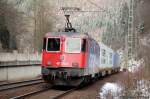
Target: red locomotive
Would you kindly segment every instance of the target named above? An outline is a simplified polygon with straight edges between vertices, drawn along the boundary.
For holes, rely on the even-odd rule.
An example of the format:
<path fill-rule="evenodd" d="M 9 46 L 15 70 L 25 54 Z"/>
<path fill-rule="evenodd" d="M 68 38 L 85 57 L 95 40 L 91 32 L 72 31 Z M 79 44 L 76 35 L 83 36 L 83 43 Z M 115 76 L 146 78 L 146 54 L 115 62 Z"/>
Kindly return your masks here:
<path fill-rule="evenodd" d="M 57 85 L 61 84 L 66 85 L 76 85 L 80 84 L 83 80 L 83 77 L 88 76 L 92 76 L 90 75 L 89 75 L 86 69 L 85 69 L 88 64 L 92 64 L 98 65 L 95 60 L 94 61 L 89 63 L 89 59 L 91 60 L 96 59 L 99 59 L 99 47 L 97 43 L 86 34 L 70 33 L 66 32 L 68 33 L 47 33 L 44 39 L 43 54 L 42 60 L 43 58 L 42 65 L 42 72 L 44 80 L 45 80 L 52 83 Z M 89 54 L 89 50 L 93 56 L 92 59 L 89 58 L 90 53 Z M 77 79 L 77 83 L 76 81 Z"/>
<path fill-rule="evenodd" d="M 117 72 L 119 69 L 119 59 L 118 54 L 114 53 L 112 49 L 109 48 L 103 44 L 98 43 L 87 34 L 84 34 L 76 33 L 74 28 L 73 30 L 70 23 L 70 29 L 69 27 L 65 29 L 65 32 L 49 33 L 45 34 L 42 55 L 42 73 L 43 79 L 47 82 L 51 83 L 53 85 L 67 85 L 76 86 L 81 84 L 82 83 L 89 82 L 91 79 L 106 75 L 106 74 L 110 74 L 113 72 Z"/>

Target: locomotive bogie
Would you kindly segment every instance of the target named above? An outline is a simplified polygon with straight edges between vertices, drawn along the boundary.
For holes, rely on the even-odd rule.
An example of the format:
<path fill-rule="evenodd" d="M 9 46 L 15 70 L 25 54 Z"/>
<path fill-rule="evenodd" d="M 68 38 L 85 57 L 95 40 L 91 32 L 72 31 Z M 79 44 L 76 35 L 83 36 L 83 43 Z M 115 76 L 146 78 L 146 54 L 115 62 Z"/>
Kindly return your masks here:
<path fill-rule="evenodd" d="M 60 78 L 67 79 L 71 77 L 74 78 L 72 77 L 76 78 L 84 76 L 84 69 L 72 68 L 46 68 L 42 67 L 42 74 L 45 75 L 49 75 L 53 78 L 55 79 L 56 78 Z"/>

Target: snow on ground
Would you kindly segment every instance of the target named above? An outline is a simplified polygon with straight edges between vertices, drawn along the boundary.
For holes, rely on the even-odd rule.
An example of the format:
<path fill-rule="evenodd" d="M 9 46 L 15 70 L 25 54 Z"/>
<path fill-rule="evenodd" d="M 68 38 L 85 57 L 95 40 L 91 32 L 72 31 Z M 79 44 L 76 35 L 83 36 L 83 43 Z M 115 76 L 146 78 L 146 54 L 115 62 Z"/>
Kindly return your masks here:
<path fill-rule="evenodd" d="M 100 93 L 100 98 L 103 99 L 107 99 L 111 97 L 111 98 L 115 99 L 119 99 L 119 94 L 121 94 L 123 88 L 118 84 L 114 83 L 107 83 L 103 85 L 101 89 L 99 95 Z"/>
<path fill-rule="evenodd" d="M 123 88 L 124 87 L 116 83 L 108 83 L 104 84 L 100 90 L 99 96 L 100 94 L 100 99 L 121 99 L 122 96 L 126 97 L 134 97 L 132 98 L 137 97 L 139 97 L 139 99 L 150 99 L 149 96 L 150 98 L 150 81 L 144 80 L 140 80 L 136 82 L 136 87 L 134 89 L 126 90 Z M 129 93 L 127 94 L 131 96 L 127 96 L 125 94 L 127 92 Z"/>
<path fill-rule="evenodd" d="M 127 90 L 124 90 L 124 87 L 116 83 L 108 83 L 104 84 L 100 90 L 99 96 L 100 94 L 100 99 L 121 99 L 119 98 L 123 96 L 126 97 L 139 97 L 139 98 L 142 99 L 144 98 L 145 99 L 150 99 L 150 81 L 144 80 L 139 80 L 138 82 L 137 80 L 136 87 L 134 89 L 130 89 L 128 92 L 128 94 L 131 96 L 127 96 L 123 94 L 126 93 Z M 141 98 L 140 97 L 144 97 L 142 98 Z"/>
<path fill-rule="evenodd" d="M 128 65 L 129 65 L 128 69 L 131 73 L 132 72 L 138 71 L 139 67 L 143 64 L 144 60 L 142 59 L 137 61 L 133 59 L 131 59 L 130 61 L 129 59 Z"/>
<path fill-rule="evenodd" d="M 127 60 L 124 54 L 124 50 L 123 49 L 119 49 L 117 52 L 119 53 L 120 57 L 120 61 L 121 71 L 123 71 L 123 69 L 127 67 L 128 71 L 133 72 L 134 72 L 138 71 L 139 67 L 143 65 L 144 63 L 144 59 L 137 60 L 133 59 L 128 60 L 128 63 L 126 63 L 126 59 Z M 129 64 L 128 65 L 128 66 L 125 65 Z"/>
<path fill-rule="evenodd" d="M 141 81 L 137 81 L 137 87 L 136 92 L 140 93 L 140 95 L 146 97 L 150 97 L 150 81 L 144 80 L 139 80 Z"/>

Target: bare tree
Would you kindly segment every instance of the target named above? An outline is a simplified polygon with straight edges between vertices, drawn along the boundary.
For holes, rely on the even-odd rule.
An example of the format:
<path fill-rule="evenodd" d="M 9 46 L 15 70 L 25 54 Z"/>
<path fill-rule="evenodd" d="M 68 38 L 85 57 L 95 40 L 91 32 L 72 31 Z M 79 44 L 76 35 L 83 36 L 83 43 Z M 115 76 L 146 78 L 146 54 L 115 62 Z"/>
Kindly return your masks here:
<path fill-rule="evenodd" d="M 18 0 L 19 4 L 18 2 L 17 4 L 22 7 L 22 6 L 26 9 L 23 11 L 26 17 L 30 18 L 30 19 L 32 26 L 33 31 L 33 35 L 32 40 L 33 38 L 33 43 L 32 47 L 34 51 L 41 51 L 42 45 L 42 39 L 45 33 L 51 31 L 52 29 L 53 24 L 54 24 L 53 20 L 55 20 L 55 13 L 53 13 L 53 7 L 51 6 L 51 2 L 47 0 L 22 0 Z"/>
<path fill-rule="evenodd" d="M 0 0 L 0 5 L 3 5 L 1 6 L 0 7 L 0 19 L 3 18 L 4 18 L 5 21 L 1 24 L 6 24 L 4 25 L 10 34 L 9 48 L 16 49 L 20 52 L 26 52 L 41 51 L 42 41 L 43 36 L 46 32 L 51 31 L 55 20 L 55 15 L 53 12 L 53 7 L 51 7 L 51 2 L 47 0 L 17 0 L 13 1 L 9 0 L 2 0 L 1 2 Z"/>

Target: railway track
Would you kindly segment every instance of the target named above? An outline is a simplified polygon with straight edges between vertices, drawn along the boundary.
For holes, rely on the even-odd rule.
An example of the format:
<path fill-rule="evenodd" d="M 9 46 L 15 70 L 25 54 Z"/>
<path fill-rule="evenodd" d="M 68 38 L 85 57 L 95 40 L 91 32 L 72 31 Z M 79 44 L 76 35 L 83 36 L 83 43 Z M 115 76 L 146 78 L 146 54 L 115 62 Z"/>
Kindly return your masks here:
<path fill-rule="evenodd" d="M 16 88 L 28 86 L 36 84 L 44 83 L 45 82 L 41 79 L 35 79 L 33 80 L 29 80 L 16 82 L 8 83 L 0 84 L 0 92 L 3 91 L 11 89 L 15 89 Z"/>
<path fill-rule="evenodd" d="M 54 97 L 53 99 L 58 99 L 72 92 L 76 90 L 76 88 L 72 89 L 71 89 L 61 94 Z"/>
<path fill-rule="evenodd" d="M 52 98 L 48 98 L 51 99 L 58 99 L 76 90 L 76 88 L 73 88 L 65 91 L 57 90 L 56 90 L 51 87 L 51 88 L 42 89 L 37 91 L 30 92 L 22 95 L 10 98 L 11 99 L 27 99 L 25 98 L 29 99 L 26 97 L 31 97 L 31 99 L 32 99 L 32 96 L 37 95 L 39 95 L 44 92 L 49 91 L 50 95 Z M 56 94 L 57 93 L 52 94 L 54 91 L 58 93 Z"/>
<path fill-rule="evenodd" d="M 43 92 L 49 90 L 51 88 L 45 88 L 47 89 L 43 89 L 36 91 L 30 92 L 25 94 L 14 97 L 10 98 L 11 99 L 20 99 L 30 96 L 37 94 L 41 92 Z"/>

